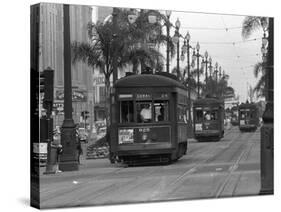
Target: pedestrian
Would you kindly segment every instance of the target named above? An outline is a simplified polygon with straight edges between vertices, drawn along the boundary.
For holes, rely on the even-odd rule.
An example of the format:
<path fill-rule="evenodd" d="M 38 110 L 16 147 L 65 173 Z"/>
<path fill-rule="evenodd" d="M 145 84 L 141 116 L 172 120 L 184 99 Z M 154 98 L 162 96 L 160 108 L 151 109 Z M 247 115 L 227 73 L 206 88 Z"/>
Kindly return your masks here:
<path fill-rule="evenodd" d="M 152 116 L 151 112 L 151 108 L 150 104 L 145 104 L 143 109 L 141 110 L 140 115 L 143 122 L 150 122 L 151 120 L 151 116 Z"/>
<path fill-rule="evenodd" d="M 84 154 L 83 153 L 82 146 L 81 145 L 81 141 L 79 137 L 78 136 L 77 143 L 77 155 L 78 159 L 77 157 L 78 161 L 79 165 L 80 163 L 80 155 Z"/>
<path fill-rule="evenodd" d="M 51 148 L 55 148 L 56 150 L 55 152 L 56 156 L 55 169 L 56 171 L 54 172 L 59 173 L 62 172 L 59 169 L 60 155 L 61 155 L 63 150 L 62 147 L 61 143 L 60 142 L 60 137 L 58 133 L 56 131 L 56 135 L 55 133 L 54 138 L 52 142 L 51 143 Z"/>

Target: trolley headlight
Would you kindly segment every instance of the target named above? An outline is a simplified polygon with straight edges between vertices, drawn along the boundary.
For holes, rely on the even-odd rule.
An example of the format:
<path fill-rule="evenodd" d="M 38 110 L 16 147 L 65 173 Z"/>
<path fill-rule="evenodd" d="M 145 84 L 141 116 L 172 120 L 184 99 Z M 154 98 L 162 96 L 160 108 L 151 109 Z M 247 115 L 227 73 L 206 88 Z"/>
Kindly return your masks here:
<path fill-rule="evenodd" d="M 142 141 L 146 141 L 148 139 L 148 135 L 145 133 L 143 134 L 142 135 Z"/>
<path fill-rule="evenodd" d="M 134 143 L 134 130 L 132 129 L 119 129 L 118 134 L 118 140 L 119 144 L 125 144 Z"/>

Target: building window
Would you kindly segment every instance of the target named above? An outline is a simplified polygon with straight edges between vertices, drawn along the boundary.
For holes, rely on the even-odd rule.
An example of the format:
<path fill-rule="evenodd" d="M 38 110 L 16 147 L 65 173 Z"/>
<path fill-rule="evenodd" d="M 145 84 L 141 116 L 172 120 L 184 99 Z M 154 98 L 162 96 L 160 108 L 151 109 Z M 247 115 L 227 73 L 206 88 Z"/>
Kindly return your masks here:
<path fill-rule="evenodd" d="M 100 96 L 99 100 L 100 98 L 100 103 L 103 102 L 105 102 L 106 98 L 106 93 L 105 95 L 106 91 L 105 93 L 105 87 L 99 87 L 99 98 Z"/>

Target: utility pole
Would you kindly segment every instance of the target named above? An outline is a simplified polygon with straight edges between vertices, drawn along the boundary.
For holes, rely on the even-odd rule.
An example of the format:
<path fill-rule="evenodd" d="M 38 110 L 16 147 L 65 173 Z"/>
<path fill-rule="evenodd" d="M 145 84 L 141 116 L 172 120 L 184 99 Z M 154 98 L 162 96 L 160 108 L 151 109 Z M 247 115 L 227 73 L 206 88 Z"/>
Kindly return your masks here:
<path fill-rule="evenodd" d="M 273 114 L 274 106 L 273 107 L 274 99 L 273 85 L 274 57 L 274 22 L 273 18 L 269 18 L 268 33 L 268 54 L 266 55 L 265 68 L 265 74 L 266 80 L 265 84 L 266 94 L 266 108 L 262 118 L 263 120 L 263 125 L 261 128 L 261 187 L 260 194 L 274 194 L 273 184 L 274 186 L 273 166 L 274 168 L 273 152 L 274 148 L 273 137 L 274 130 L 273 132 L 274 122 Z"/>

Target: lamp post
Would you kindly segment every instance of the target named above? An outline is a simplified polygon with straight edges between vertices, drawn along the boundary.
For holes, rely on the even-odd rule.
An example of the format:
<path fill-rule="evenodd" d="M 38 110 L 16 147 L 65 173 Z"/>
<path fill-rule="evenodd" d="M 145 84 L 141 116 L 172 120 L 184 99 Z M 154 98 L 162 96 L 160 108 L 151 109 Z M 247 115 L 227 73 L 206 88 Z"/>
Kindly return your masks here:
<path fill-rule="evenodd" d="M 205 51 L 205 56 L 204 54 L 205 57 L 203 61 L 203 64 L 204 62 L 206 66 L 205 67 L 205 82 L 207 87 L 208 72 L 207 74 L 208 66 L 208 53 L 209 52 Z"/>
<path fill-rule="evenodd" d="M 219 80 L 218 85 L 220 98 L 222 95 L 222 91 L 223 89 L 221 80 L 222 78 L 222 69 L 220 65 L 219 68 Z"/>
<path fill-rule="evenodd" d="M 216 61 L 215 66 L 215 71 L 214 69 L 215 77 L 215 83 L 216 81 L 215 86 L 215 95 L 217 95 L 217 91 L 218 81 L 218 64 Z"/>
<path fill-rule="evenodd" d="M 199 54 L 200 46 L 199 42 L 197 42 L 195 49 L 194 49 L 192 58 L 193 62 L 192 62 L 194 65 L 196 59 L 197 61 L 197 98 L 201 97 L 200 96 L 200 87 L 199 85 L 200 81 L 199 76 L 200 78 L 199 62 L 199 59 L 201 55 Z M 195 50 L 196 48 L 196 52 L 195 54 Z"/>
<path fill-rule="evenodd" d="M 172 39 L 173 43 L 175 43 L 177 46 L 177 75 L 178 79 L 180 78 L 180 74 L 179 59 L 180 61 L 179 54 L 179 37 L 180 39 L 179 29 L 181 24 L 179 20 L 178 18 L 175 24 L 176 30 L 175 29 L 175 34 Z"/>
<path fill-rule="evenodd" d="M 170 40 L 170 29 L 171 25 L 170 21 L 171 11 L 167 10 L 166 9 L 166 14 L 167 20 L 165 22 L 167 35 L 166 40 L 167 45 L 166 48 L 167 48 L 166 51 L 166 72 L 169 73 L 169 68 L 170 50 L 169 44 Z"/>
<path fill-rule="evenodd" d="M 188 31 L 184 39 L 184 44 L 182 48 L 182 62 L 184 59 L 184 54 L 187 53 L 187 72 L 188 78 L 187 76 L 188 88 L 188 113 L 189 119 L 187 120 L 191 121 L 191 96 L 190 91 L 191 93 L 190 78 L 190 48 L 192 48 L 189 44 L 190 39 L 191 37 Z M 191 125 L 191 122 L 190 123 Z"/>
<path fill-rule="evenodd" d="M 61 142 L 63 150 L 62 154 L 60 158 L 59 169 L 63 171 L 74 171 L 79 169 L 78 163 L 77 152 L 77 145 L 76 140 L 75 125 L 72 116 L 72 90 L 71 67 L 71 55 L 70 32 L 70 24 L 69 9 L 69 5 L 64 4 L 63 7 L 64 34 L 63 32 L 64 38 L 64 120 L 62 125 Z"/>
<path fill-rule="evenodd" d="M 213 58 L 209 57 L 209 76 L 211 81 L 212 77 L 212 67 L 213 69 L 212 63 L 212 59 Z"/>
<path fill-rule="evenodd" d="M 204 64 L 205 66 L 205 89 L 207 93 L 208 87 L 208 66 L 210 59 L 211 61 L 211 56 L 210 58 L 207 51 L 205 51 L 204 58 L 202 55 L 203 60 L 202 58 L 202 69 L 204 69 Z M 208 62 L 208 58 L 209 56 L 209 60 Z"/>

